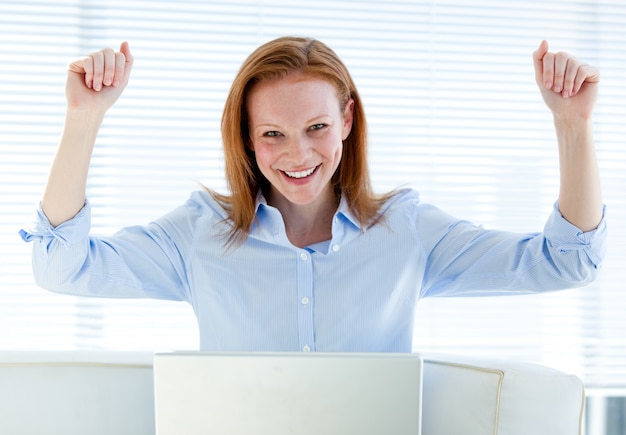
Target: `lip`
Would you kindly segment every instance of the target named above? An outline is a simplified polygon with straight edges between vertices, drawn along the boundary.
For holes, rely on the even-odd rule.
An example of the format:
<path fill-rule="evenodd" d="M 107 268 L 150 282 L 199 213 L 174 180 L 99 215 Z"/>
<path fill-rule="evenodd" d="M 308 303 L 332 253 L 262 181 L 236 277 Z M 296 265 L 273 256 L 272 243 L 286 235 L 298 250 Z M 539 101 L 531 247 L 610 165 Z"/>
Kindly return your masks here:
<path fill-rule="evenodd" d="M 290 171 L 280 170 L 279 171 L 282 175 L 284 179 L 291 183 L 298 184 L 304 184 L 306 183 L 319 172 L 319 170 L 322 165 L 320 164 L 314 167 L 301 170 Z M 297 177 L 292 176 L 288 174 L 297 174 L 299 175 L 308 173 L 310 171 L 308 175 Z"/>

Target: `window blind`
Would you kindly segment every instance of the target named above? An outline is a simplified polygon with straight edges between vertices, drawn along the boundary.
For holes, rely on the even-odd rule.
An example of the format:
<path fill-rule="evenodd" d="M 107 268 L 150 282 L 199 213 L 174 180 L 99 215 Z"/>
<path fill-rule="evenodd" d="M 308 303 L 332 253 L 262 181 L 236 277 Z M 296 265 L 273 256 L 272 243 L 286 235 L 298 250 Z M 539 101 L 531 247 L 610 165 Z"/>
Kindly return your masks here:
<path fill-rule="evenodd" d="M 486 227 L 518 231 L 540 231 L 558 194 L 558 160 L 551 118 L 534 83 L 531 55 L 542 39 L 548 39 L 553 50 L 571 51 L 602 70 L 602 85 L 595 118 L 597 148 L 610 224 L 609 256 L 599 281 L 585 288 L 544 295 L 501 298 L 425 299 L 418 306 L 414 350 L 523 358 L 579 374 L 590 388 L 626 388 L 626 328 L 622 265 L 626 257 L 626 205 L 624 199 L 626 152 L 623 146 L 626 55 L 624 46 L 626 6 L 619 1 L 411 1 L 178 1 L 23 1 L 19 3 L 0 1 L 0 349 L 196 349 L 197 329 L 191 308 L 178 302 L 83 299 L 49 293 L 35 287 L 30 270 L 30 246 L 22 243 L 16 232 L 32 213 L 41 194 L 63 124 L 65 65 L 74 58 L 128 39 L 136 60 L 129 87 L 104 120 L 93 157 L 87 192 L 93 207 L 93 233 L 109 234 L 126 225 L 144 224 L 181 204 L 200 183 L 221 191 L 225 190 L 219 124 L 224 98 L 241 62 L 259 44 L 284 34 L 311 35 L 329 44 L 350 68 L 364 101 L 369 123 L 371 176 L 378 192 L 405 185 L 420 190 L 423 200 Z"/>

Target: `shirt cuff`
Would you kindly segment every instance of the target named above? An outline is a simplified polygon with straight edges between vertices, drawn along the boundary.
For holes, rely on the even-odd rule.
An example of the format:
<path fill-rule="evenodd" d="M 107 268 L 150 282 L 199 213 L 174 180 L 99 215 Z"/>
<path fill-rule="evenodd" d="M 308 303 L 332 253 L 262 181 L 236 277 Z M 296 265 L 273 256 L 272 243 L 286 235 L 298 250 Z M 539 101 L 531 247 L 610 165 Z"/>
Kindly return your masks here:
<path fill-rule="evenodd" d="M 85 201 L 83 208 L 71 219 L 55 227 L 52 226 L 42 210 L 41 203 L 38 206 L 32 221 L 26 224 L 18 233 L 25 242 L 47 239 L 55 239 L 63 245 L 68 246 L 85 238 L 89 234 L 91 213 L 89 201 Z"/>
<path fill-rule="evenodd" d="M 606 252 L 607 224 L 606 226 L 605 215 L 606 207 L 603 206 L 601 221 L 596 229 L 586 232 L 583 231 L 565 219 L 560 212 L 558 206 L 558 202 L 555 202 L 553 211 L 548 220 L 544 228 L 544 234 L 550 245 L 560 253 L 564 253 L 572 251 L 582 251 L 589 259 L 593 264 L 596 269 L 599 268 L 605 256 Z"/>

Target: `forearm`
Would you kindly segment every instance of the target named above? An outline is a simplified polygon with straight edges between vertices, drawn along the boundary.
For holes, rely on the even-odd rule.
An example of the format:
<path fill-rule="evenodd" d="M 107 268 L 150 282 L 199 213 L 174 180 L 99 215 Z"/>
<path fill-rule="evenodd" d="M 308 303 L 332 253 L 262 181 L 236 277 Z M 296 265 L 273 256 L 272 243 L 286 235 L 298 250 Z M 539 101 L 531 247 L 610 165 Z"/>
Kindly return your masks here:
<path fill-rule="evenodd" d="M 104 115 L 93 111 L 67 109 L 63 133 L 50 172 L 42 200 L 42 208 L 51 225 L 56 226 L 74 217 L 84 204 L 87 178 L 90 161 L 97 134 Z"/>
<path fill-rule="evenodd" d="M 559 210 L 565 219 L 584 232 L 596 229 L 602 219 L 602 204 L 600 183 L 592 132 L 592 115 L 598 92 L 599 72 L 595 67 L 580 61 L 565 52 L 552 53 L 548 51 L 548 43 L 544 40 L 533 54 L 535 78 L 545 103 L 553 114 L 559 150 L 560 176 Z"/>
<path fill-rule="evenodd" d="M 560 119 L 556 118 L 555 122 L 559 151 L 560 177 L 559 209 L 564 218 L 583 231 L 590 231 L 596 228 L 602 219 L 602 202 L 600 181 L 593 138 L 591 118 L 585 119 Z"/>
<path fill-rule="evenodd" d="M 107 48 L 69 63 L 66 85 L 67 108 L 64 129 L 44 193 L 42 200 L 42 209 L 51 225 L 55 227 L 75 216 L 85 203 L 85 192 L 89 165 L 97 134 L 105 113 L 115 102 L 121 94 L 128 82 L 133 60 L 128 44 L 125 42 L 121 44 L 119 53 Z"/>

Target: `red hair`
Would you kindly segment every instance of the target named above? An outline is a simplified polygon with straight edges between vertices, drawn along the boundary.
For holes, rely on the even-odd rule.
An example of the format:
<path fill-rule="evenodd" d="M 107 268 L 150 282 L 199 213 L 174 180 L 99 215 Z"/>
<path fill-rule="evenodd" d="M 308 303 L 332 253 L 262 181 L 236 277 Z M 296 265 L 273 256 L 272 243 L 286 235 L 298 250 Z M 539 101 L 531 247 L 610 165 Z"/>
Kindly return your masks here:
<path fill-rule="evenodd" d="M 371 186 L 367 161 L 367 129 L 365 115 L 360 96 L 346 67 L 333 50 L 321 42 L 311 38 L 291 37 L 281 37 L 258 47 L 244 62 L 233 82 L 226 100 L 221 125 L 221 131 L 224 149 L 226 178 L 230 191 L 230 196 L 210 192 L 227 210 L 232 225 L 227 244 L 243 242 L 255 218 L 255 202 L 259 190 L 268 187 L 268 182 L 258 168 L 254 154 L 249 145 L 249 130 L 246 103 L 248 94 L 254 85 L 265 80 L 280 78 L 296 72 L 327 80 L 335 86 L 342 113 L 350 99 L 354 101 L 352 130 L 343 143 L 342 159 L 332 179 L 336 193 L 345 197 L 348 205 L 363 227 L 371 225 L 376 221 L 380 207 L 391 195 L 374 196 Z"/>

